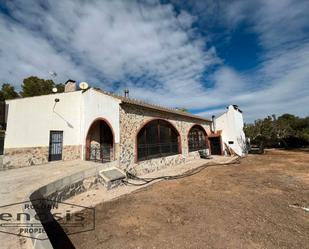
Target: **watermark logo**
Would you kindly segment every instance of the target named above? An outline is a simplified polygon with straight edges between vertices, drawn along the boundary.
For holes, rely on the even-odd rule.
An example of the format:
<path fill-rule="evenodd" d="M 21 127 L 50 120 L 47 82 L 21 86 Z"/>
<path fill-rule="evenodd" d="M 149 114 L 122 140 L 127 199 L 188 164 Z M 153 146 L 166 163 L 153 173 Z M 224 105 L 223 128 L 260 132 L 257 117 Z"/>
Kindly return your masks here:
<path fill-rule="evenodd" d="M 65 202 L 55 201 L 43 199 L 36 199 L 36 200 L 14 203 L 3 206 L 0 207 L 0 232 L 25 237 L 36 239 L 43 240 L 53 237 L 56 237 L 64 234 L 67 235 L 90 231 L 95 229 L 95 209 L 93 208 L 83 206 Z"/>

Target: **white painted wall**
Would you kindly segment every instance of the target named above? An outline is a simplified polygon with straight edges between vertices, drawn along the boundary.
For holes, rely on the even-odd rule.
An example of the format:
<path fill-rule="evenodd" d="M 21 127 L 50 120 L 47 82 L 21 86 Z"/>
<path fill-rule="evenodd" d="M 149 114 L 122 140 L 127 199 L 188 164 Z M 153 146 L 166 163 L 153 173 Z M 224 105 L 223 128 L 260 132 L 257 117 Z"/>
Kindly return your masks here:
<path fill-rule="evenodd" d="M 82 117 L 83 123 L 82 128 L 83 140 L 81 144 L 85 144 L 85 142 L 88 130 L 93 121 L 98 118 L 104 118 L 109 122 L 112 127 L 114 133 L 114 137 L 115 143 L 119 143 L 120 137 L 119 125 L 120 125 L 119 109 L 119 105 L 121 101 L 113 97 L 104 94 L 97 91 L 93 89 L 90 89 L 83 94 L 83 108 Z"/>
<path fill-rule="evenodd" d="M 93 121 L 98 118 L 104 118 L 111 124 L 114 134 L 115 143 L 119 143 L 119 108 L 120 100 L 91 89 L 85 92 L 79 91 L 24 98 L 7 101 L 8 107 L 7 127 L 4 148 L 16 148 L 49 146 L 49 134 L 50 130 L 63 130 L 63 145 L 82 145 L 84 150 L 85 142 L 88 130 Z M 55 100 L 57 97 L 60 101 L 55 106 Z"/>
<path fill-rule="evenodd" d="M 247 151 L 246 150 L 246 140 L 245 135 L 243 129 L 244 125 L 243 120 L 243 116 L 241 112 L 239 110 L 235 109 L 233 105 L 230 105 L 225 113 L 215 119 L 215 124 L 216 130 L 222 130 L 222 142 L 233 150 L 237 155 L 242 156 L 246 155 Z M 233 144 L 229 144 L 229 140 L 234 142 Z"/>
<path fill-rule="evenodd" d="M 77 92 L 62 93 L 11 100 L 5 101 L 8 105 L 7 126 L 4 148 L 11 148 L 32 147 L 41 146 L 49 146 L 49 134 L 50 130 L 63 130 L 63 145 L 76 145 L 80 144 L 81 130 L 81 115 L 82 91 L 75 91 Z M 55 106 L 55 100 L 57 97 L 60 101 Z"/>

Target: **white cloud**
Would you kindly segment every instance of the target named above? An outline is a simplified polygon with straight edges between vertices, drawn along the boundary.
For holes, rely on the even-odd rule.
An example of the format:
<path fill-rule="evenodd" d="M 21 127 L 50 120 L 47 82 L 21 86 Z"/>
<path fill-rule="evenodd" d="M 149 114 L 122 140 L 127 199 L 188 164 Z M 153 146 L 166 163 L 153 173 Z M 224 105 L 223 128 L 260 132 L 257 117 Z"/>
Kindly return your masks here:
<path fill-rule="evenodd" d="M 254 27 L 256 31 L 260 36 L 260 39 L 263 46 L 274 49 L 278 46 L 288 46 L 295 45 L 295 43 L 299 43 L 299 40 L 307 37 L 308 39 L 308 34 L 304 31 L 309 29 L 308 13 L 309 9 L 309 2 L 301 0 L 296 1 L 292 0 L 261 0 L 259 8 L 257 8 L 255 14 L 253 15 L 254 23 Z"/>
<path fill-rule="evenodd" d="M 0 76 L 0 82 L 7 82 L 14 83 L 15 86 L 19 86 L 23 78 L 24 78 L 33 74 L 44 78 L 49 77 L 48 72 L 54 70 L 55 70 L 66 78 L 69 73 L 77 77 L 83 78 L 83 70 L 75 66 L 68 55 L 56 51 L 47 40 L 31 32 L 23 27 L 19 24 L 8 22 L 4 17 L 0 15 L 0 55 L 1 59 L 0 64 L 1 71 Z"/>
<path fill-rule="evenodd" d="M 115 82 L 121 82 L 119 90 L 129 86 L 131 96 L 173 107 L 178 106 L 200 111 L 203 116 L 224 110 L 224 105 L 237 104 L 244 110 L 248 121 L 272 113 L 294 112 L 299 115 L 309 115 L 304 105 L 309 105 L 308 94 L 308 63 L 309 43 L 305 40 L 306 28 L 306 11 L 308 4 L 304 1 L 263 1 L 224 1 L 217 4 L 209 4 L 202 14 L 216 16 L 217 20 L 232 28 L 244 21 L 250 22 L 252 30 L 258 34 L 259 40 L 265 51 L 262 62 L 254 72 L 240 73 L 224 64 L 217 55 L 215 47 L 208 47 L 208 37 L 200 36 L 192 25 L 201 17 L 197 14 L 190 14 L 184 10 L 179 13 L 175 12 L 171 4 L 158 5 L 158 1 L 109 1 L 94 0 L 90 1 L 41 1 L 37 0 L 29 1 L 16 0 L 9 3 L 9 8 L 15 21 L 5 15 L 0 15 L 0 81 L 13 83 L 18 86 L 25 77 L 32 75 L 47 78 L 49 71 L 56 71 L 59 76 L 56 80 L 61 81 L 71 78 L 112 90 Z M 207 70 L 211 69 L 215 64 L 217 68 L 214 72 L 208 71 L 206 80 L 214 86 L 205 87 L 201 78 Z M 204 4 L 198 3 L 199 9 Z M 221 13 L 215 10 L 222 8 Z"/>
<path fill-rule="evenodd" d="M 33 57 L 38 57 L 42 62 L 49 59 L 40 48 L 42 42 L 51 48 L 56 45 L 57 49 L 65 49 L 61 53 L 54 51 L 57 56 L 72 57 L 80 62 L 83 68 L 94 69 L 110 81 L 121 81 L 128 80 L 128 76 L 144 75 L 158 79 L 162 88 L 169 89 L 175 82 L 179 82 L 183 85 L 187 85 L 186 80 L 190 80 L 191 87 L 201 87 L 198 77 L 208 65 L 214 63 L 216 60 L 213 48 L 208 51 L 203 48 L 204 44 L 203 40 L 197 36 L 192 37 L 193 32 L 190 28 L 194 18 L 184 11 L 177 16 L 170 5 L 142 5 L 138 6 L 138 2 L 128 1 L 94 1 L 86 2 L 74 1 L 48 2 L 47 9 L 37 4 L 31 4 L 20 1 L 11 5 L 12 14 L 19 20 L 28 31 L 24 35 L 35 44 Z M 13 39 L 16 46 L 22 46 L 23 41 L 15 39 L 14 34 L 10 29 L 6 29 L 6 38 Z M 18 56 L 13 49 L 6 56 L 11 57 Z M 32 72 L 39 75 L 41 68 L 40 67 Z M 36 40 L 34 36 L 39 36 L 41 40 Z"/>
<path fill-rule="evenodd" d="M 298 44 L 300 40 L 305 38 L 308 42 L 308 35 L 309 23 L 307 14 L 309 10 L 309 2 L 305 0 L 257 0 L 253 1 L 241 0 L 234 0 L 232 1 L 221 1 L 220 8 L 221 8 L 220 13 L 221 14 L 220 21 L 226 26 L 233 29 L 243 21 L 246 21 L 258 35 L 262 46 L 269 49 L 281 48 L 277 46 L 289 46 Z M 209 1 L 204 1 L 205 5 L 207 5 Z"/>
<path fill-rule="evenodd" d="M 247 121 L 251 121 L 257 118 L 261 118 L 273 114 L 293 113 L 301 116 L 308 115 L 309 97 L 309 44 L 298 48 L 287 50 L 283 53 L 276 53 L 276 56 L 272 56 L 261 65 L 260 69 L 255 72 L 255 75 L 250 74 L 244 75 L 239 79 L 232 74 L 232 77 L 228 69 L 225 73 L 219 72 L 219 82 L 233 82 L 231 86 L 241 87 L 238 90 L 230 89 L 230 94 L 224 94 L 224 91 L 217 91 L 221 88 L 212 90 L 221 97 L 222 103 L 215 103 L 216 105 L 223 104 L 238 104 L 243 110 Z M 249 89 L 246 90 L 242 83 L 236 84 L 239 82 L 244 82 L 250 86 L 250 80 L 256 82 L 264 82 L 259 86 L 254 88 L 253 90 Z M 200 112 L 200 115 L 219 115 L 221 108 L 204 112 Z M 221 89 L 229 89 L 227 85 Z"/>

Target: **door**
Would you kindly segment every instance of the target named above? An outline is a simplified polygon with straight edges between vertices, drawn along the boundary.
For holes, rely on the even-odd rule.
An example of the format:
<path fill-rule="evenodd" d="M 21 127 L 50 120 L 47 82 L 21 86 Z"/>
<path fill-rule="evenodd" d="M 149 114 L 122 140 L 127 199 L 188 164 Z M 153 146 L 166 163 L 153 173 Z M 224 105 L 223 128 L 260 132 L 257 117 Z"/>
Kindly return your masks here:
<path fill-rule="evenodd" d="M 50 131 L 50 135 L 49 152 L 49 161 L 51 161 L 62 160 L 62 156 L 63 138 L 63 131 Z"/>
<path fill-rule="evenodd" d="M 221 149 L 221 141 L 220 137 L 211 137 L 213 138 L 209 138 L 210 143 L 211 155 L 220 155 L 222 154 Z"/>

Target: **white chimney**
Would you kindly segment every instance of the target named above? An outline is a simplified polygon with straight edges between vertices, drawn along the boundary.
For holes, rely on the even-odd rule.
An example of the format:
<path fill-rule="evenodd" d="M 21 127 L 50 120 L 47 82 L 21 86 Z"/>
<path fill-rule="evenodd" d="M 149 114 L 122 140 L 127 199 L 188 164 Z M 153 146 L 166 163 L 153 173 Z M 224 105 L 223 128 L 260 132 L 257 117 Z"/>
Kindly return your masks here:
<path fill-rule="evenodd" d="M 215 115 L 212 115 L 212 132 L 215 133 L 216 131 L 216 124 L 215 121 L 216 123 L 215 119 Z"/>
<path fill-rule="evenodd" d="M 65 86 L 64 92 L 71 92 L 76 91 L 76 81 L 70 79 L 66 81 Z"/>

